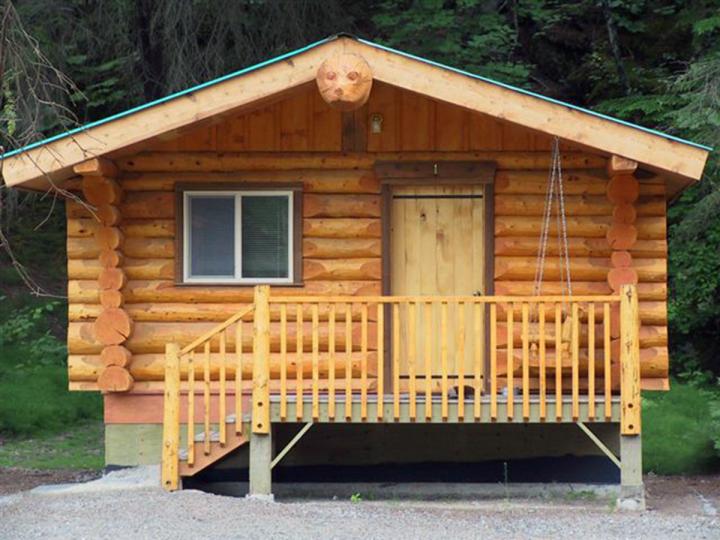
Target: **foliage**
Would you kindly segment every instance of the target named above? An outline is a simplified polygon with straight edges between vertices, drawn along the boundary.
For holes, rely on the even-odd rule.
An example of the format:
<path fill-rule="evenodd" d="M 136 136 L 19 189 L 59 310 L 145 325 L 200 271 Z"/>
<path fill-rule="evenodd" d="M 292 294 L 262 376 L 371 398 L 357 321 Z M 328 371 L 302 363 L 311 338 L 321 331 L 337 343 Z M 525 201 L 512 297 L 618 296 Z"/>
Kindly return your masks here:
<path fill-rule="evenodd" d="M 695 474 L 717 470 L 720 464 L 720 438 L 720 391 L 716 388 L 704 388 L 694 384 L 682 383 L 674 381 L 670 392 L 649 392 L 644 394 L 642 406 L 643 414 L 643 465 L 646 472 L 652 471 L 657 474 Z"/>

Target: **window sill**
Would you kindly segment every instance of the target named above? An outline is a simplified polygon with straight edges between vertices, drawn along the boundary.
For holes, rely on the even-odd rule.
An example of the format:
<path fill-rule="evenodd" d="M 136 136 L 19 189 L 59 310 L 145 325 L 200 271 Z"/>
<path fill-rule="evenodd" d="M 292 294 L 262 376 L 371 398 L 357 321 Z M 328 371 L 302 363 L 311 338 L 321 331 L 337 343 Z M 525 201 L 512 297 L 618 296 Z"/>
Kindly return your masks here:
<path fill-rule="evenodd" d="M 254 287 L 260 285 L 267 285 L 273 288 L 297 288 L 304 287 L 304 282 L 279 283 L 258 281 L 259 282 L 244 282 L 240 283 L 234 282 L 212 282 L 208 283 L 188 282 L 184 282 L 180 281 L 173 284 L 177 287 L 190 288 L 202 288 L 221 287 L 226 288 L 230 287 L 241 288 Z"/>

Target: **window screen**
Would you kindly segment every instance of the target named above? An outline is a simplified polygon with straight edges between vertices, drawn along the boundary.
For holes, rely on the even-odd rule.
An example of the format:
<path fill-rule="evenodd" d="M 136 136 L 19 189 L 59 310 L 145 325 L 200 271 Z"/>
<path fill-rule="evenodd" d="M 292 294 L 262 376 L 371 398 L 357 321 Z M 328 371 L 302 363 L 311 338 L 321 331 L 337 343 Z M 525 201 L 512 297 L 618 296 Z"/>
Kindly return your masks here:
<path fill-rule="evenodd" d="M 185 222 L 184 227 L 184 279 L 189 282 L 292 282 L 292 205 L 293 192 L 266 191 L 208 192 L 196 192 L 186 191 L 184 195 Z"/>

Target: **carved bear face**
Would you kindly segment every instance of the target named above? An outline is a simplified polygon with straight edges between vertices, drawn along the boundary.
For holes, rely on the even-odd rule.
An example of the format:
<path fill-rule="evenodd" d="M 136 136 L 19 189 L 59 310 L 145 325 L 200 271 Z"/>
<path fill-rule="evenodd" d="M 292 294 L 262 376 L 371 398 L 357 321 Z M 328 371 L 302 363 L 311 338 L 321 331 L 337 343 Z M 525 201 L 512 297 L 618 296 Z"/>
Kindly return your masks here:
<path fill-rule="evenodd" d="M 357 109 L 367 102 L 372 85 L 372 74 L 369 65 L 362 56 L 351 53 L 343 53 L 326 59 L 317 71 L 316 81 L 320 92 L 323 98 L 332 108 L 343 111 L 351 111 Z"/>

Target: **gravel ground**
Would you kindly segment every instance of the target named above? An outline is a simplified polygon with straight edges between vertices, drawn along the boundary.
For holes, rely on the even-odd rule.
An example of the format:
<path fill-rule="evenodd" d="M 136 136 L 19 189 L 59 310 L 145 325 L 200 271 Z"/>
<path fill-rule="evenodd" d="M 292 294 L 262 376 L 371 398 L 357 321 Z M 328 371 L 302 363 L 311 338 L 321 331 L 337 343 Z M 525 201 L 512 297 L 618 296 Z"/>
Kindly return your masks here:
<path fill-rule="evenodd" d="M 667 496 L 671 503 L 640 513 L 623 513 L 612 510 L 607 502 L 594 501 L 536 500 L 440 502 L 396 501 L 291 501 L 268 503 L 213 495 L 191 490 L 167 494 L 156 488 L 119 492 L 52 495 L 24 492 L 0 498 L 0 539 L 49 538 L 125 538 L 170 539 L 214 537 L 221 538 L 408 538 L 501 538 L 505 540 L 517 538 L 720 538 L 720 519 L 712 510 L 718 502 L 716 481 L 704 486 L 674 483 Z M 649 492 L 660 493 L 662 481 L 651 481 Z"/>

